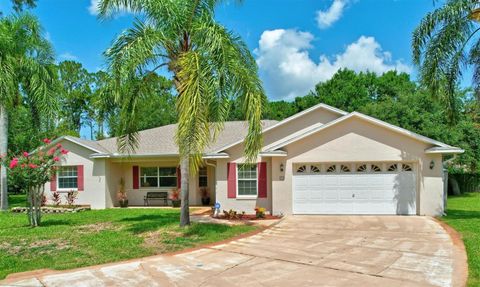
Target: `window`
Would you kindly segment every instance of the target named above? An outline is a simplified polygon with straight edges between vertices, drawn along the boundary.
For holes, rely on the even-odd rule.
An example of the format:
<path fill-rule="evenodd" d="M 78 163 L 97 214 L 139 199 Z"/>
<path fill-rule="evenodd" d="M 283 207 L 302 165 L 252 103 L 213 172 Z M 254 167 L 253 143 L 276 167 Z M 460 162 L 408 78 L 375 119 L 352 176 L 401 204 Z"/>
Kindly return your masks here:
<path fill-rule="evenodd" d="M 69 190 L 78 188 L 78 182 L 77 167 L 75 166 L 62 166 L 58 171 L 58 188 L 61 189 L 67 189 Z"/>
<path fill-rule="evenodd" d="M 367 165 L 365 164 L 361 164 L 363 165 L 359 165 L 357 168 L 357 172 L 367 172 Z"/>
<path fill-rule="evenodd" d="M 350 168 L 349 167 L 345 165 L 341 165 L 340 171 L 341 170 L 343 172 L 350 172 Z"/>
<path fill-rule="evenodd" d="M 207 169 L 206 167 L 201 167 L 199 170 L 199 187 L 206 187 L 208 186 L 208 182 Z"/>
<path fill-rule="evenodd" d="M 297 168 L 297 173 L 305 173 L 306 171 L 306 166 L 304 165 L 301 166 Z"/>
<path fill-rule="evenodd" d="M 412 171 L 412 169 L 411 165 L 407 164 L 402 164 L 402 171 Z"/>
<path fill-rule="evenodd" d="M 142 167 L 140 170 L 140 186 L 143 188 L 151 188 L 172 187 L 177 187 L 177 176 L 175 167 Z"/>
<path fill-rule="evenodd" d="M 377 165 L 373 164 L 371 166 L 371 171 L 376 172 L 381 172 L 381 168 Z"/>
<path fill-rule="evenodd" d="M 387 170 L 391 172 L 397 171 L 397 164 L 391 164 L 388 168 Z"/>
<path fill-rule="evenodd" d="M 314 165 L 311 165 L 310 168 L 310 172 L 314 173 L 318 173 L 320 172 L 320 168 Z"/>
<path fill-rule="evenodd" d="M 238 176 L 237 184 L 238 186 L 238 196 L 256 196 L 258 191 L 257 188 L 258 187 L 257 180 L 257 164 L 238 164 L 237 174 Z"/>
<path fill-rule="evenodd" d="M 331 166 L 327 168 L 326 172 L 329 173 L 336 172 L 336 165 L 331 165 Z"/>

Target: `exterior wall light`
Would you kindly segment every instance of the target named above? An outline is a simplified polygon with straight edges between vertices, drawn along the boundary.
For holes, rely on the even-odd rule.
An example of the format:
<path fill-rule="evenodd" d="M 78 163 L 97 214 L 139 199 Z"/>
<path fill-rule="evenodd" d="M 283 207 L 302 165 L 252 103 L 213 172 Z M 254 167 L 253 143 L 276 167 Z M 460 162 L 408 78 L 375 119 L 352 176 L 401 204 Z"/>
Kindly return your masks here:
<path fill-rule="evenodd" d="M 429 166 L 432 171 L 435 166 L 435 161 L 433 160 L 432 159 Z"/>
<path fill-rule="evenodd" d="M 284 172 L 284 165 L 282 162 L 280 165 L 280 172 Z"/>

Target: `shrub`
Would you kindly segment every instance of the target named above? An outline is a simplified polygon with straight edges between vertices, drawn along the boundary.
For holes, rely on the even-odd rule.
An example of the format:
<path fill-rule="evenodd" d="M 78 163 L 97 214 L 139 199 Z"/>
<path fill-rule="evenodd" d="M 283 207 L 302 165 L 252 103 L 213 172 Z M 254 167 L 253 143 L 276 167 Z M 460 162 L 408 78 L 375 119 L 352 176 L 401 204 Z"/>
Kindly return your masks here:
<path fill-rule="evenodd" d="M 77 198 L 78 194 L 78 192 L 76 191 L 69 191 L 65 196 L 66 202 L 68 206 L 73 206 Z"/>

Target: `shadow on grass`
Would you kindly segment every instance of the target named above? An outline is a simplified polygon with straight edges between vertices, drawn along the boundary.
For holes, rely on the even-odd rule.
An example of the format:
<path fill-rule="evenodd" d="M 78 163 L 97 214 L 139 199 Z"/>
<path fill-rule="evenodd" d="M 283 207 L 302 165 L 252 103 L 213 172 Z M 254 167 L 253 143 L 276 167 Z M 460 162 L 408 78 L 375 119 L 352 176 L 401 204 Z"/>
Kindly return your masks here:
<path fill-rule="evenodd" d="M 448 209 L 447 214 L 447 218 L 450 219 L 480 219 L 480 211 L 474 211 L 462 210 Z"/>
<path fill-rule="evenodd" d="M 136 234 L 151 231 L 157 230 L 160 228 L 165 226 L 179 223 L 179 213 L 172 213 L 170 214 L 157 214 L 153 215 L 151 214 L 147 215 L 143 215 L 132 217 L 127 217 L 118 221 L 123 222 L 127 222 L 131 225 L 125 229 Z"/>
<path fill-rule="evenodd" d="M 27 205 L 27 203 L 26 194 L 9 194 L 8 199 L 10 208 L 17 207 L 23 207 Z"/>
<path fill-rule="evenodd" d="M 47 227 L 48 226 L 55 226 L 68 225 L 72 225 L 72 222 L 70 221 L 58 219 L 42 219 L 41 226 Z"/>

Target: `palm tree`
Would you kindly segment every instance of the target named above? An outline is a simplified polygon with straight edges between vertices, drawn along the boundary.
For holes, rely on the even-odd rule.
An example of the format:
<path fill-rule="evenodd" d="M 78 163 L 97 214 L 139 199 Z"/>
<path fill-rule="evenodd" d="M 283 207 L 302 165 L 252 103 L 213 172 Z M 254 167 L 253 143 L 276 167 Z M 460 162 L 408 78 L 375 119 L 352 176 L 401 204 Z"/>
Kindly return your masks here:
<path fill-rule="evenodd" d="M 127 10 L 142 18 L 136 18 L 132 27 L 123 32 L 105 53 L 118 87 L 136 78 L 144 79 L 162 67 L 166 67 L 172 75 L 177 95 L 178 128 L 176 134 L 176 141 L 179 148 L 182 178 L 181 187 L 181 198 L 182 202 L 180 226 L 189 225 L 188 181 L 189 172 L 196 173 L 202 161 L 202 155 L 205 149 L 221 129 L 228 115 L 229 103 L 231 99 L 239 99 L 249 125 L 245 148 L 245 154 L 248 161 L 255 161 L 262 144 L 261 129 L 261 114 L 266 98 L 258 75 L 256 63 L 249 50 L 241 38 L 215 21 L 214 14 L 215 8 L 220 0 L 102 0 L 99 4 L 100 15 L 105 18 Z M 135 110 L 136 102 L 142 98 L 135 95 L 142 84 L 135 84 L 123 89 L 121 97 L 118 93 L 116 99 L 122 99 L 122 131 L 124 135 L 119 142 L 119 146 L 128 150 L 135 147 Z"/>
<path fill-rule="evenodd" d="M 42 29 L 37 19 L 29 14 L 17 14 L 8 17 L 0 18 L 0 134 L 0 155 L 6 155 L 8 147 L 8 111 L 22 102 L 28 105 L 32 110 L 34 115 L 39 115 L 39 112 L 49 112 L 55 106 L 51 91 L 54 82 L 55 76 L 52 64 L 54 60 L 52 49 L 49 43 L 42 35 Z M 0 193 L 0 210 L 8 209 L 7 178 L 6 169 L 0 167 L 1 172 Z M 39 123 L 38 117 L 34 122 Z"/>
<path fill-rule="evenodd" d="M 480 26 L 478 22 L 480 18 L 480 3 L 476 0 L 447 0 L 444 5 L 427 14 L 413 33 L 412 45 L 414 63 L 420 67 L 420 79 L 422 84 L 427 87 L 434 96 L 443 96 L 448 106 L 447 110 L 452 120 L 456 118 L 457 101 L 455 92 L 465 70 L 469 66 L 473 68 L 473 85 L 475 96 L 480 100 L 480 40 L 479 36 Z"/>

